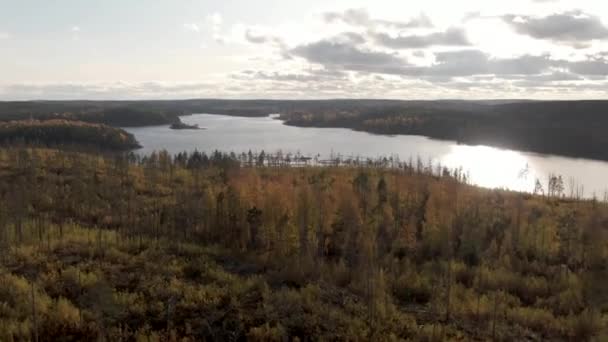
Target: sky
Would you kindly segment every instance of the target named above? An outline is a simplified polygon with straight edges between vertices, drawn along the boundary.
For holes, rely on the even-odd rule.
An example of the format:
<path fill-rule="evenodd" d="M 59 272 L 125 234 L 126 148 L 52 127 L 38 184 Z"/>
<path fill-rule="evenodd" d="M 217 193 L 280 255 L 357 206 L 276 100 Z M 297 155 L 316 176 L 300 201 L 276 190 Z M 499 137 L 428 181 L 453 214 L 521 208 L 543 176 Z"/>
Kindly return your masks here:
<path fill-rule="evenodd" d="M 596 0 L 458 0 L 309 0 L 305 1 L 265 0 L 97 0 L 0 0 L 0 100 L 247 98 L 293 99 L 357 98 L 430 99 L 495 99 L 508 98 L 559 99 L 604 99 L 608 94 L 608 1 Z"/>

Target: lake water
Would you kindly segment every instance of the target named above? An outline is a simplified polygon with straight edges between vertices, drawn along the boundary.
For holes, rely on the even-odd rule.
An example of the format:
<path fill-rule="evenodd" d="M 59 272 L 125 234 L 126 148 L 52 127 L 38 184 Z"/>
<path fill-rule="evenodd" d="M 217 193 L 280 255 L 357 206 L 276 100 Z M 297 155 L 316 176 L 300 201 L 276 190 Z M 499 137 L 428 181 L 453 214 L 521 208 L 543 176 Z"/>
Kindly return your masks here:
<path fill-rule="evenodd" d="M 133 134 L 143 147 L 137 153 L 149 153 L 155 150 L 166 150 L 171 153 L 197 150 L 210 152 L 216 150 L 238 153 L 252 151 L 303 153 L 302 155 L 327 157 L 331 155 L 373 157 L 398 156 L 402 162 L 419 157 L 426 163 L 430 160 L 450 168 L 461 168 L 469 175 L 469 182 L 480 186 L 492 188 L 504 188 L 521 191 L 533 191 L 536 178 L 541 180 L 545 190 L 549 174 L 563 175 L 566 195 L 573 189 L 584 189 L 584 197 L 596 196 L 602 199 L 608 186 L 608 166 L 607 162 L 530 153 L 484 146 L 460 145 L 452 141 L 435 140 L 420 136 L 400 135 L 378 135 L 338 128 L 308 128 L 285 126 L 282 122 L 271 117 L 251 118 L 204 114 L 196 114 L 182 117 L 182 121 L 188 124 L 197 124 L 206 130 L 173 130 L 166 126 L 151 126 L 124 129 Z"/>

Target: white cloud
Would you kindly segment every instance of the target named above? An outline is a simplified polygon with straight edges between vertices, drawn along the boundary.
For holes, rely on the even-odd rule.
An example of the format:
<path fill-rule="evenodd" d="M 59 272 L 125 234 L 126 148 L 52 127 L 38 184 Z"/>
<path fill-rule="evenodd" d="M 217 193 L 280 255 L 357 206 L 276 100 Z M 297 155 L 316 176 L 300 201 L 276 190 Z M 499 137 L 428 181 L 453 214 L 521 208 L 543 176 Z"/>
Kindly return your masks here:
<path fill-rule="evenodd" d="M 211 27 L 212 37 L 216 42 L 220 43 L 224 43 L 225 41 L 224 37 L 222 37 L 221 33 L 221 29 L 223 21 L 223 18 L 221 14 L 217 12 L 213 12 L 215 13 L 208 14 L 206 17 L 206 21 L 210 26 Z"/>
<path fill-rule="evenodd" d="M 23 83 L 0 86 L 0 99 L 26 100 L 47 99 L 47 98 L 64 100 L 79 99 L 94 99 L 98 100 L 115 99 L 144 99 L 167 98 L 181 98 L 202 97 L 216 94 L 215 90 L 222 90 L 216 84 L 200 82 L 143 82 L 139 83 L 121 82 L 99 83 L 75 83 Z"/>
<path fill-rule="evenodd" d="M 222 24 L 223 20 L 223 19 L 220 13 L 216 12 L 213 13 L 208 15 L 207 14 L 206 20 L 215 26 L 219 26 Z"/>
<path fill-rule="evenodd" d="M 372 18 L 368 11 L 363 8 L 358 8 L 356 9 L 348 9 L 342 12 L 328 12 L 323 14 L 323 19 L 328 23 L 340 21 L 352 26 L 358 27 L 357 26 L 369 28 L 382 27 L 394 28 L 401 30 L 415 28 L 426 28 L 433 27 L 431 19 L 423 13 L 419 14 L 417 17 L 411 18 L 405 21 L 396 21 Z"/>
<path fill-rule="evenodd" d="M 80 41 L 81 29 L 79 26 L 73 25 L 75 26 L 70 27 L 70 31 L 72 40 L 75 41 Z"/>
<path fill-rule="evenodd" d="M 198 32 L 196 33 L 200 32 L 200 27 L 198 24 L 194 23 L 185 23 L 187 24 L 183 24 L 183 28 L 187 30 L 187 31 Z"/>
<path fill-rule="evenodd" d="M 69 58 L 57 55 L 57 67 L 41 66 L 35 56 L 49 47 L 21 47 L 16 39 L 0 42 L 11 47 L 0 62 L 10 74 L 0 81 L 0 96 L 8 98 L 10 93 L 20 98 L 80 98 L 229 97 L 319 97 L 330 96 L 428 97 L 506 97 L 519 94 L 541 97 L 566 91 L 583 96 L 605 90 L 608 72 L 608 4 L 595 0 L 560 1 L 542 0 L 514 0 L 507 2 L 472 0 L 449 2 L 442 0 L 414 0 L 403 2 L 388 0 L 311 1 L 307 4 L 275 4 L 270 12 L 270 0 L 261 0 L 253 4 L 244 4 L 237 10 L 225 5 L 220 13 L 207 10 L 184 12 L 172 30 L 166 30 L 160 18 L 147 18 L 153 25 L 147 27 L 134 15 L 132 24 L 141 30 L 138 34 L 156 37 L 163 32 L 181 31 L 186 42 L 178 48 L 169 44 L 170 39 L 141 39 L 137 49 L 115 50 L 133 42 L 129 31 L 106 31 L 112 39 L 95 41 L 96 45 L 72 44 Z M 66 22 L 63 27 L 64 40 L 77 39 L 92 31 L 87 24 Z M 136 83 L 96 83 L 92 81 L 110 81 L 117 76 Z M 144 82 L 150 77 L 159 77 L 163 80 L 191 82 L 181 83 Z M 47 84 L 24 84 L 22 80 L 51 82 Z M 10 39 L 10 35 L 1 28 L 0 40 Z M 66 80 L 89 81 L 93 83 L 61 83 Z"/>

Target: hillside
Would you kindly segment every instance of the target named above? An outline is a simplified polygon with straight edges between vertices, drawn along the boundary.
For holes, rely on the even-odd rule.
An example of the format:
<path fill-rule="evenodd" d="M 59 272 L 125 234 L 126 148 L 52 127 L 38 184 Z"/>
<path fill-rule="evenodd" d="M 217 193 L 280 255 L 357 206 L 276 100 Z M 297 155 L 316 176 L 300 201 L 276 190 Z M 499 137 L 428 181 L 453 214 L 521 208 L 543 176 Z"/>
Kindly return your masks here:
<path fill-rule="evenodd" d="M 163 152 L 145 157 L 111 157 L 35 149 L 0 149 L 0 340 L 71 338 L 81 340 L 250 340 L 254 341 L 313 340 L 565 340 L 607 339 L 608 208 L 605 202 L 567 200 L 557 191 L 551 198 L 482 189 L 467 185 L 447 170 L 433 175 L 426 169 L 367 167 L 268 167 L 263 156 L 251 156 L 252 163 L 241 164 L 234 156 L 220 153 L 170 156 Z"/>
<path fill-rule="evenodd" d="M 45 147 L 61 147 L 80 148 L 104 151 L 104 150 L 121 151 L 133 149 L 140 146 L 132 135 L 121 129 L 99 124 L 95 124 L 71 120 L 55 119 L 41 121 L 39 120 L 29 120 L 0 122 L 0 144 L 6 146 L 19 145 Z"/>
<path fill-rule="evenodd" d="M 470 106 L 448 102 L 433 102 L 351 110 L 336 108 L 318 111 L 296 110 L 286 112 L 280 116 L 289 125 L 309 127 L 340 127 L 380 134 L 411 134 L 475 145 L 480 144 L 533 152 L 602 160 L 608 160 L 608 136 L 604 133 L 608 128 L 608 101 L 528 101 L 508 103 L 489 103 L 472 102 Z"/>

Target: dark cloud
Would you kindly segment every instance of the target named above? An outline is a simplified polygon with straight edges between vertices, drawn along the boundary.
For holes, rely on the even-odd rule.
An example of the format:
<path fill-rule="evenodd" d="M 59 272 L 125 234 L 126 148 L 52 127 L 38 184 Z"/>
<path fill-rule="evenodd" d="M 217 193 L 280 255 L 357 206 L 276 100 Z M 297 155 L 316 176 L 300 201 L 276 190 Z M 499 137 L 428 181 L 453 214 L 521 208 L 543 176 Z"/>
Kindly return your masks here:
<path fill-rule="evenodd" d="M 552 59 L 547 55 L 536 56 L 526 55 L 509 58 L 492 58 L 487 54 L 477 50 L 466 50 L 462 51 L 436 53 L 436 63 L 422 70 L 433 75 L 463 76 L 474 75 L 518 75 L 537 80 L 542 81 L 581 80 L 583 76 L 587 78 L 594 77 L 600 79 L 608 75 L 608 60 L 596 57 L 581 61 L 572 61 Z"/>
<path fill-rule="evenodd" d="M 588 46 L 589 40 L 608 38 L 608 30 L 597 16 L 586 14 L 580 11 L 572 11 L 559 14 L 555 14 L 544 17 L 537 17 L 510 15 L 506 15 L 502 17 L 504 21 L 514 28 L 518 33 L 530 36 L 537 39 L 544 39 L 567 44 L 581 48 Z"/>
<path fill-rule="evenodd" d="M 408 63 L 405 60 L 393 54 L 359 48 L 351 43 L 326 40 L 321 41 L 299 46 L 291 50 L 292 55 L 304 58 L 310 62 L 322 65 L 329 69 L 338 69 L 360 71 L 382 73 L 396 73 Z"/>
<path fill-rule="evenodd" d="M 426 54 L 424 50 L 419 50 L 415 51 L 411 54 L 415 57 L 423 58 L 427 55 Z"/>
<path fill-rule="evenodd" d="M 378 51 L 364 50 L 352 44 L 323 40 L 318 42 L 297 47 L 290 52 L 294 55 L 303 58 L 312 63 L 322 65 L 329 70 L 347 70 L 370 73 L 385 74 L 444 80 L 453 77 L 465 77 L 477 75 L 538 75 L 548 72 L 552 68 L 569 66 L 567 62 L 554 60 L 545 55 L 541 56 L 526 55 L 512 58 L 495 58 L 479 50 L 467 50 L 440 52 L 435 53 L 435 62 L 428 66 L 418 66 L 410 64 L 405 60 L 397 55 Z"/>
<path fill-rule="evenodd" d="M 363 73 L 396 75 L 404 77 L 413 77 L 428 80 L 432 82 L 443 82 L 455 77 L 468 77 L 490 75 L 500 78 L 507 78 L 511 79 L 526 78 L 538 82 L 569 81 L 588 79 L 603 79 L 608 73 L 608 60 L 601 55 L 588 57 L 588 59 L 580 61 L 571 61 L 552 58 L 548 55 L 526 55 L 510 57 L 494 57 L 480 50 L 472 49 L 438 52 L 434 53 L 434 61 L 431 65 L 421 66 L 411 64 L 398 54 L 381 51 L 376 51 L 360 47 L 357 43 L 349 40 L 322 40 L 317 42 L 299 46 L 289 51 L 289 55 L 306 59 L 310 63 L 321 65 L 328 70 L 352 71 Z"/>
<path fill-rule="evenodd" d="M 448 76 L 452 77 L 461 76 L 486 75 L 530 75 L 539 74 L 551 67 L 555 63 L 547 56 L 537 56 L 527 55 L 510 58 L 493 58 L 481 51 L 477 50 L 464 50 L 460 51 L 443 52 L 435 54 L 435 64 L 421 69 L 421 74 L 433 76 Z"/>
<path fill-rule="evenodd" d="M 262 34 L 256 32 L 251 29 L 247 29 L 245 33 L 245 39 L 249 42 L 253 44 L 264 44 L 269 43 L 278 45 L 282 45 L 283 41 L 279 38 L 274 36 Z"/>
<path fill-rule="evenodd" d="M 384 26 L 398 29 L 421 28 L 427 28 L 434 27 L 429 17 L 424 14 L 418 16 L 402 22 L 398 21 L 391 21 L 387 20 L 373 19 L 365 9 L 349 9 L 343 12 L 328 12 L 323 15 L 324 20 L 329 23 L 340 21 L 352 26 L 355 26 L 369 28 L 373 28 L 377 26 Z"/>
<path fill-rule="evenodd" d="M 604 76 L 608 75 L 608 61 L 604 59 L 593 59 L 589 60 L 572 62 L 568 62 L 567 65 L 568 69 L 572 72 L 578 74 L 590 76 Z"/>
<path fill-rule="evenodd" d="M 471 45 L 467 38 L 463 29 L 457 28 L 450 28 L 443 32 L 436 32 L 425 35 L 417 35 L 399 36 L 393 37 L 385 33 L 372 33 L 374 40 L 379 44 L 383 46 L 395 49 L 421 48 L 433 46 L 466 46 Z"/>
<path fill-rule="evenodd" d="M 245 38 L 251 43 L 257 44 L 261 44 L 265 43 L 270 39 L 266 36 L 262 35 L 258 35 L 254 33 L 251 30 L 247 30 L 245 33 Z"/>

